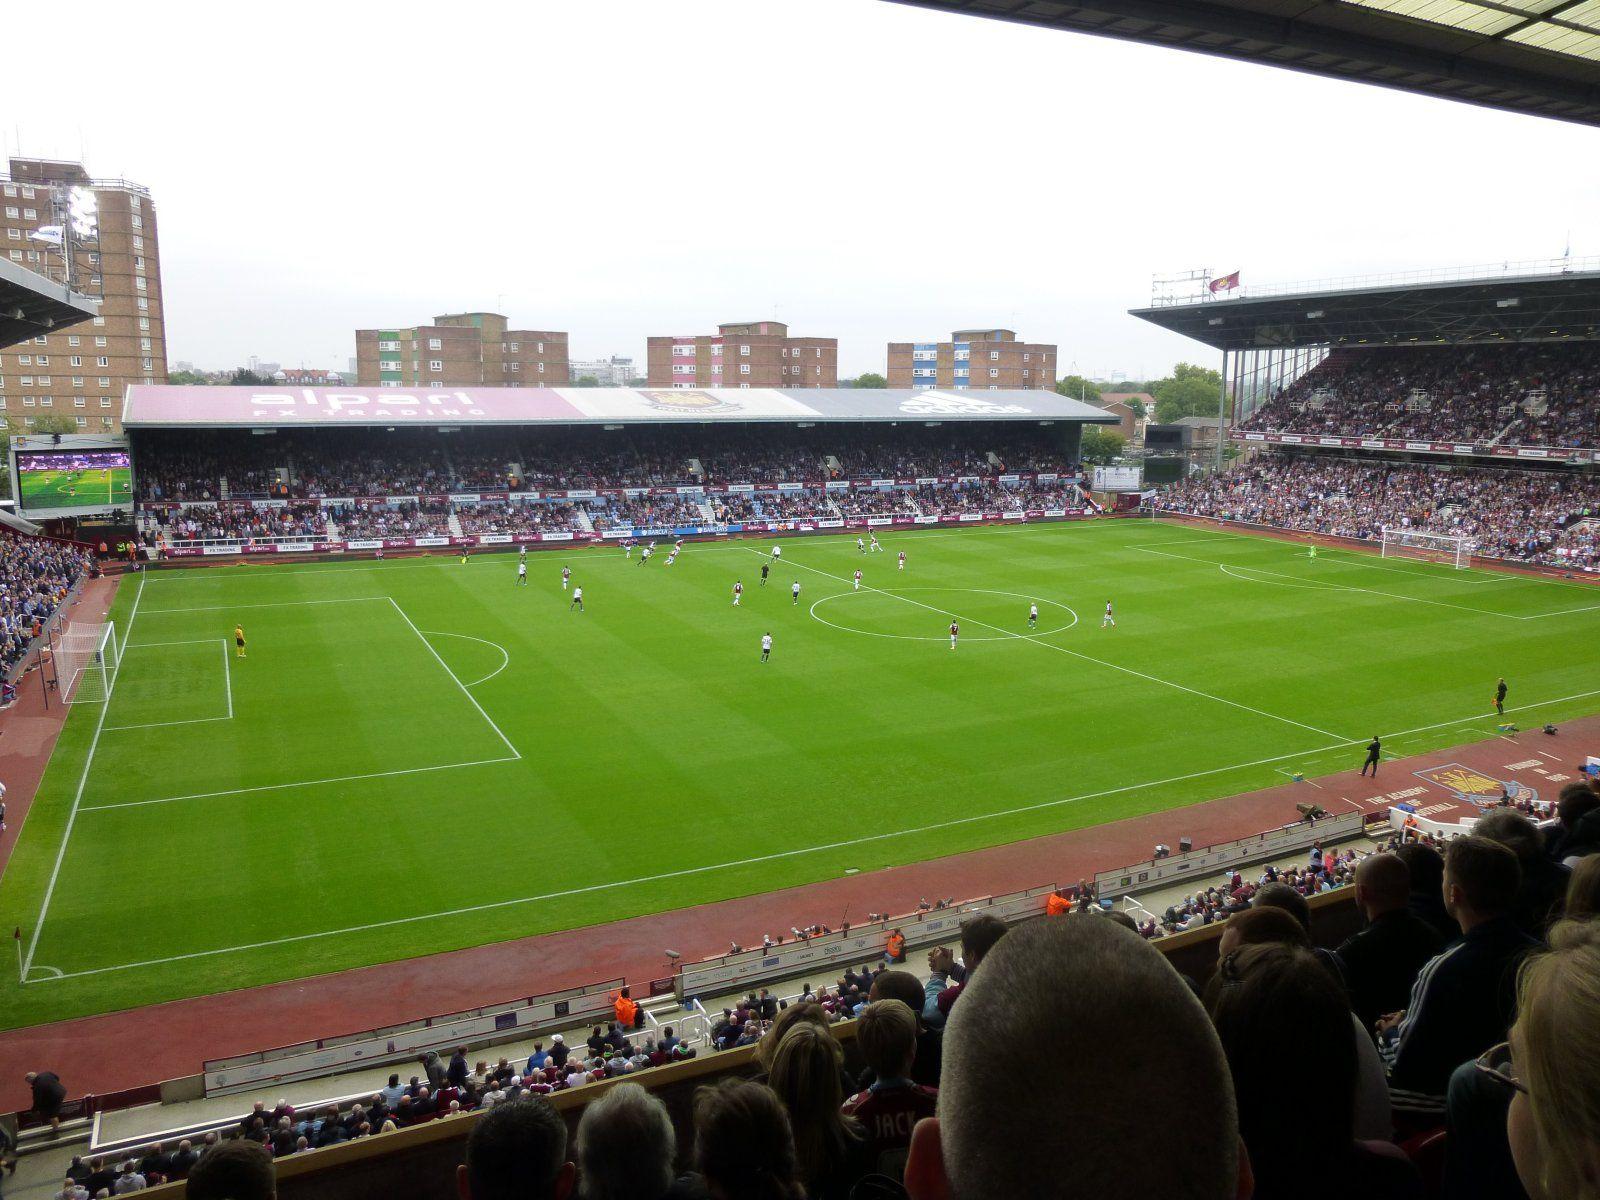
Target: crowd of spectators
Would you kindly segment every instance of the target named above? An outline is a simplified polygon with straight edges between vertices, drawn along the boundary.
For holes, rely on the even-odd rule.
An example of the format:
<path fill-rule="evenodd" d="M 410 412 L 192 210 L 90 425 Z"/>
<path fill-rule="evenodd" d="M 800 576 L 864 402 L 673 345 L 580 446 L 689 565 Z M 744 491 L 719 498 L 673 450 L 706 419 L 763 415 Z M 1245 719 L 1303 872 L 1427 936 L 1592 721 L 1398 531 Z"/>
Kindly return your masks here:
<path fill-rule="evenodd" d="M 379 505 L 336 505 L 331 509 L 330 518 L 337 526 L 339 534 L 344 540 L 357 540 L 447 536 L 449 532 L 449 503 L 440 500 L 420 501 L 411 500 Z"/>
<path fill-rule="evenodd" d="M 1308 434 L 1329 434 L 1553 447 L 1600 447 L 1600 346 L 1588 343 L 1573 345 L 1540 344 L 1469 347 L 1407 347 L 1337 351 L 1268 401 L 1244 422 L 1247 429 Z"/>
<path fill-rule="evenodd" d="M 155 529 L 146 528 L 146 540 L 153 545 L 159 536 L 168 541 L 201 540 L 252 540 L 271 541 L 305 537 L 322 538 L 327 535 L 326 520 L 319 506 L 313 503 L 288 503 L 281 507 L 256 507 L 246 504 L 187 505 L 176 509 L 155 509 L 152 513 Z"/>
<path fill-rule="evenodd" d="M 1386 527 L 1468 536 L 1475 541 L 1477 554 L 1542 565 L 1590 569 L 1600 566 L 1600 481 L 1564 472 L 1391 463 L 1280 451 L 1257 454 L 1233 469 L 1187 480 L 1164 492 L 1160 502 L 1166 508 L 1219 519 L 1249 522 L 1346 538 L 1377 539 Z"/>
<path fill-rule="evenodd" d="M 668 496 L 647 496 L 643 497 L 610 497 L 604 505 L 594 505 L 593 522 L 597 530 L 616 528 L 638 528 L 703 524 L 705 519 L 700 502 Z"/>
<path fill-rule="evenodd" d="M 0 531 L 0 673 L 9 672 L 24 656 L 32 640 L 37 637 L 76 584 L 95 568 L 92 555 L 69 544 Z"/>
<path fill-rule="evenodd" d="M 570 531 L 580 528 L 580 502 L 530 501 L 501 501 L 457 504 L 453 508 L 462 533 L 469 536 L 523 534 Z"/>

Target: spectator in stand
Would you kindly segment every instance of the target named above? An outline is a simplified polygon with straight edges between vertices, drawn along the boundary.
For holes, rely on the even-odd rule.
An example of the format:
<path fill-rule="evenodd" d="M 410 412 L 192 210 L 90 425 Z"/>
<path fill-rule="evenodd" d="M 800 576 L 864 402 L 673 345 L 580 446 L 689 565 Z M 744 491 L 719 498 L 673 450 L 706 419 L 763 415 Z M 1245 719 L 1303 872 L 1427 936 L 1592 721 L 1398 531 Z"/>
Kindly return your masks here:
<path fill-rule="evenodd" d="M 750 1081 L 726 1080 L 717 1085 L 700 1089 L 695 1096 L 696 1167 L 711 1200 L 807 1200 L 806 1188 L 801 1181 L 795 1144 L 787 1112 L 771 1089 Z"/>
<path fill-rule="evenodd" d="M 185 1200 L 273 1200 L 276 1194 L 273 1162 L 264 1147 L 248 1139 L 238 1138 L 219 1142 L 206 1150 L 190 1171 L 186 1184 Z"/>
<path fill-rule="evenodd" d="M 1579 825 L 1590 812 L 1600 808 L 1600 793 L 1585 779 L 1564 784 L 1559 794 L 1556 809 L 1556 821 L 1542 832 L 1547 854 L 1554 860 L 1571 866 L 1566 849 L 1567 842 L 1572 841 Z"/>
<path fill-rule="evenodd" d="M 1446 907 L 1459 926 L 1463 937 L 1421 968 L 1406 1009 L 1382 1017 L 1377 1028 L 1389 1062 L 1391 1093 L 1396 1109 L 1436 1119 L 1444 1110 L 1443 1102 L 1452 1071 L 1504 1038 L 1513 1013 L 1514 976 L 1521 960 L 1538 944 L 1521 932 L 1511 914 L 1521 877 L 1516 858 L 1509 849 L 1485 838 L 1470 835 L 1454 838 L 1446 853 L 1443 891 Z"/>
<path fill-rule="evenodd" d="M 870 985 L 869 1000 L 875 1002 L 892 999 L 900 1000 L 916 1015 L 917 1027 L 911 1076 L 914 1083 L 936 1090 L 939 1084 L 942 1056 L 942 1031 L 928 1026 L 921 1016 L 924 994 L 922 983 L 909 971 L 891 970 L 878 973 Z M 876 1077 L 870 1066 L 859 1082 L 860 1089 L 868 1088 Z"/>
<path fill-rule="evenodd" d="M 1358 1142 L 1354 1133 L 1357 1081 L 1357 1037 L 1340 984 L 1307 948 L 1278 944 L 1250 945 L 1224 959 L 1219 969 L 1219 986 L 1210 989 L 1208 1008 L 1229 1061 L 1238 1108 L 1240 1130 L 1254 1175 L 1256 1200 L 1300 1197 L 1309 1176 L 1331 1175 L 1354 1194 L 1386 1200 L 1422 1200 L 1421 1182 L 1415 1168 L 1395 1146 L 1382 1142 Z M 1293 1103 L 1286 1103 L 1279 1087 L 1285 1063 L 1316 1062 L 1316 1086 L 1296 1091 Z"/>
<path fill-rule="evenodd" d="M 958 964 L 948 948 L 937 947 L 928 955 L 930 977 L 925 987 L 922 1017 L 930 1026 L 939 1027 L 945 1023 L 968 978 L 975 972 L 984 957 L 1007 932 L 1007 925 L 995 916 L 986 913 L 967 918 L 961 925 L 962 960 Z"/>
<path fill-rule="evenodd" d="M 1409 909 L 1437 932 L 1445 945 L 1460 937 L 1460 929 L 1444 906 L 1444 858 L 1436 848 L 1419 842 L 1407 842 L 1398 846 L 1394 852 L 1407 866 L 1410 882 Z"/>
<path fill-rule="evenodd" d="M 627 1083 L 618 1085 L 585 1107 L 576 1134 L 575 1151 L 583 1200 L 658 1200 L 691 1193 L 673 1183 L 677 1139 L 665 1105 L 641 1086 Z"/>
<path fill-rule="evenodd" d="M 543 1097 L 527 1097 L 496 1105 L 489 1113 L 478 1119 L 467 1139 L 464 1163 L 456 1169 L 459 1200 L 564 1200 L 574 1192 L 576 1169 L 567 1154 L 567 1127 L 561 1115 Z"/>
<path fill-rule="evenodd" d="M 984 1197 L 1074 1200 L 1089 1196 L 1224 1200 L 1248 1197 L 1252 1188 L 1248 1160 L 1241 1150 L 1232 1084 L 1220 1042 L 1201 1005 L 1163 956 L 1145 941 L 1110 921 L 1077 918 L 1023 923 L 998 943 L 973 978 L 948 1024 L 937 1119 L 920 1122 L 914 1133 L 905 1182 L 913 1200 L 973 1200 Z"/>
<path fill-rule="evenodd" d="M 1529 1194 L 1539 1200 L 1597 1200 L 1600 1196 L 1600 1101 L 1595 1082 L 1600 1078 L 1600 920 L 1562 921 L 1550 930 L 1550 951 L 1528 961 L 1519 978 L 1518 1019 L 1510 1035 L 1509 1056 L 1486 1055 L 1486 1067 L 1505 1079 L 1513 1094 L 1505 1126 L 1516 1169 Z"/>
<path fill-rule="evenodd" d="M 1444 946 L 1440 935 L 1409 908 L 1411 880 L 1405 861 L 1395 853 L 1370 854 L 1356 869 L 1355 902 L 1367 923 L 1365 928 L 1344 941 L 1336 952 L 1343 978 L 1349 989 L 1352 1007 L 1366 1035 L 1371 1038 L 1380 1016 L 1404 1008 L 1419 970 Z"/>
<path fill-rule="evenodd" d="M 768 1082 L 789 1115 L 800 1171 L 810 1200 L 845 1200 L 856 1183 L 874 1169 L 872 1151 L 860 1123 L 842 1112 L 843 1053 L 830 1031 L 809 1020 L 794 1023 L 783 1035 L 773 1055 Z"/>
<path fill-rule="evenodd" d="M 913 1128 L 922 1119 L 936 1115 L 937 1090 L 917 1084 L 912 1078 L 917 1042 L 918 1018 L 913 1009 L 900 1000 L 890 999 L 870 1002 L 857 1019 L 857 1045 L 874 1079 L 871 1084 L 844 1102 L 843 1113 L 861 1123 L 870 1147 L 875 1171 L 897 1179 L 902 1177 Z"/>
<path fill-rule="evenodd" d="M 1523 931 L 1531 937 L 1541 939 L 1552 920 L 1560 915 L 1571 872 L 1569 868 L 1551 861 L 1545 852 L 1539 830 L 1530 819 L 1513 808 L 1501 807 L 1483 816 L 1473 827 L 1473 833 L 1499 843 L 1512 851 L 1517 856 L 1521 879 L 1512 914 Z"/>
<path fill-rule="evenodd" d="M 1565 915 L 1570 918 L 1585 918 L 1600 915 L 1600 853 L 1582 858 L 1572 870 L 1564 905 Z"/>

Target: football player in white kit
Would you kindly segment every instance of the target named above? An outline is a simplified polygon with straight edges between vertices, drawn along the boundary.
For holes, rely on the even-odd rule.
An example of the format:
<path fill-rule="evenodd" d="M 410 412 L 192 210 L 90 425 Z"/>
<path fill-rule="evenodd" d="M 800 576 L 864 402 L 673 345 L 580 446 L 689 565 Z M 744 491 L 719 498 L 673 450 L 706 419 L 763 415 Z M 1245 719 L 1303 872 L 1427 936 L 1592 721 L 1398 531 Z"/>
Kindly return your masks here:
<path fill-rule="evenodd" d="M 583 596 L 583 590 L 581 586 L 574 586 L 572 594 L 572 600 L 569 606 L 569 612 L 572 607 L 576 607 L 581 612 L 585 611 Z"/>
<path fill-rule="evenodd" d="M 1038 618 L 1038 609 L 1036 603 L 1031 603 L 1028 614 L 1027 625 L 1030 629 L 1036 627 Z"/>
<path fill-rule="evenodd" d="M 761 654 L 760 661 L 764 663 L 768 662 L 772 644 L 772 636 L 769 632 L 764 634 L 761 640 Z"/>
<path fill-rule="evenodd" d="M 781 546 L 777 545 L 774 545 L 771 552 L 771 557 L 775 562 L 781 559 Z"/>
<path fill-rule="evenodd" d="M 1108 600 L 1106 604 L 1102 624 L 1102 629 L 1108 626 L 1115 627 L 1116 623 L 1113 613 L 1113 607 L 1112 602 Z"/>
<path fill-rule="evenodd" d="M 525 559 L 518 561 L 516 582 L 517 586 L 526 586 L 527 582 L 527 564 Z"/>
<path fill-rule="evenodd" d="M 792 606 L 797 605 L 801 590 L 801 583 L 797 580 L 792 583 Z"/>
<path fill-rule="evenodd" d="M 859 553 L 866 553 L 866 548 L 863 540 L 859 535 L 856 539 L 857 547 Z"/>

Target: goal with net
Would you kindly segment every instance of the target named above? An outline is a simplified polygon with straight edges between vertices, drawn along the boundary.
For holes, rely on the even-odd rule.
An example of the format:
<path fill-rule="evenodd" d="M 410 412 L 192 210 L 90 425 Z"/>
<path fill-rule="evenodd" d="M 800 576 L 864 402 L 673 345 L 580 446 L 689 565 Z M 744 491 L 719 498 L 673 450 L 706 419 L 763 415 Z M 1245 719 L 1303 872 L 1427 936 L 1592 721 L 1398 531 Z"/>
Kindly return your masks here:
<path fill-rule="evenodd" d="M 109 699 L 121 653 L 114 622 L 70 622 L 65 626 L 52 650 L 57 690 L 64 703 L 100 703 Z"/>
<path fill-rule="evenodd" d="M 1475 541 L 1463 535 L 1436 533 L 1401 527 L 1383 527 L 1381 556 L 1385 558 L 1397 557 L 1447 563 L 1458 569 L 1468 568 L 1476 548 Z"/>

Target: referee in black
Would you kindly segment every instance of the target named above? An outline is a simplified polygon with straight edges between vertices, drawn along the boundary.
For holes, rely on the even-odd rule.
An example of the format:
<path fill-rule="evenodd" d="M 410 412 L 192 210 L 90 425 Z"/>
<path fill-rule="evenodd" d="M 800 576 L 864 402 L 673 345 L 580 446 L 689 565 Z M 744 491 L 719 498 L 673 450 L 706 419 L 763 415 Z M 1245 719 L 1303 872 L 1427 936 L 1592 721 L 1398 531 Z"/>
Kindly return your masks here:
<path fill-rule="evenodd" d="M 1376 771 L 1380 756 L 1381 744 L 1379 737 L 1376 734 L 1367 748 L 1367 755 L 1360 774 L 1365 777 L 1370 766 L 1373 778 L 1376 778 Z"/>
<path fill-rule="evenodd" d="M 1504 715 L 1504 701 L 1506 697 L 1508 689 L 1505 679 L 1502 677 L 1498 679 L 1495 695 L 1495 705 L 1497 714 Z"/>

